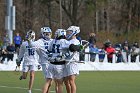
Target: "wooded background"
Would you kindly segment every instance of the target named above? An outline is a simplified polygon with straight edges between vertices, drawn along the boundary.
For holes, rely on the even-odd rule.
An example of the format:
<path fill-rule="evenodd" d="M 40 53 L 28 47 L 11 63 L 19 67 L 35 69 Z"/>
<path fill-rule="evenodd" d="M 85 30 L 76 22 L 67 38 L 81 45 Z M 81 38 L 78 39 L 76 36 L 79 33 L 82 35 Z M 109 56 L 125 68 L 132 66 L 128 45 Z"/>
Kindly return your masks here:
<path fill-rule="evenodd" d="M 34 30 L 37 34 L 37 38 L 39 36 L 40 32 L 40 28 L 44 26 L 50 26 L 54 33 L 56 29 L 61 28 L 61 22 L 60 18 L 61 14 L 62 13 L 62 28 L 66 29 L 71 25 L 76 25 L 80 27 L 81 31 L 80 35 L 82 38 L 87 40 L 89 37 L 90 32 L 92 32 L 96 33 L 97 38 L 97 42 L 103 42 L 108 39 L 110 39 L 113 43 L 118 42 L 122 42 L 126 40 L 130 42 L 134 42 L 135 41 L 140 42 L 140 12 L 140 0 L 13 0 L 16 7 L 16 30 L 14 31 L 14 35 L 16 32 L 20 32 L 21 36 L 25 36 L 26 32 L 30 29 Z M 5 35 L 6 31 L 5 30 L 5 25 L 6 5 L 6 0 L 0 0 L 0 33 L 1 37 Z M 60 7 L 62 8 L 62 12 L 61 11 L 60 13 Z"/>

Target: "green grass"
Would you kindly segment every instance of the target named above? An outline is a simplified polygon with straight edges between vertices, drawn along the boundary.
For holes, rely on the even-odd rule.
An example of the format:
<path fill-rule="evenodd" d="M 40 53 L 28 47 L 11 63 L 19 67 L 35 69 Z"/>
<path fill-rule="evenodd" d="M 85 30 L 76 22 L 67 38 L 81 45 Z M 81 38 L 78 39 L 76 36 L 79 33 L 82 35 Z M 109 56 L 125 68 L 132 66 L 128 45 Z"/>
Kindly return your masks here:
<path fill-rule="evenodd" d="M 80 74 L 77 78 L 76 82 L 77 86 L 77 93 L 140 93 L 140 72 L 138 71 L 121 71 L 123 72 L 117 71 L 108 72 L 110 71 L 94 71 L 92 72 L 80 72 Z M 21 80 L 21 81 L 18 79 L 20 75 L 20 74 L 13 72 L 0 72 L 0 93 L 27 93 L 27 91 L 26 89 L 12 88 L 15 87 L 20 87 L 27 88 L 28 86 L 28 82 L 29 78 L 26 80 Z M 33 89 L 41 89 L 45 81 L 43 76 L 42 72 L 36 72 L 36 75 Z M 41 91 L 35 90 L 33 90 L 33 93 L 41 93 Z M 54 84 L 51 89 L 51 91 L 54 91 Z M 11 88 L 3 87 L 1 86 L 7 86 Z M 64 88 L 64 93 L 66 93 L 65 89 Z"/>

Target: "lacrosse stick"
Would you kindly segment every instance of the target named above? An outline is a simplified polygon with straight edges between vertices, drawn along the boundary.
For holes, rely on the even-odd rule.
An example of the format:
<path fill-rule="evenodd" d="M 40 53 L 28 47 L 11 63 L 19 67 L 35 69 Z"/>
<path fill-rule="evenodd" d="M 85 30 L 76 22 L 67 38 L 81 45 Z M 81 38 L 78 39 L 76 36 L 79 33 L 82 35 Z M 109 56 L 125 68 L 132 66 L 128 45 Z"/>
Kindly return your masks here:
<path fill-rule="evenodd" d="M 80 63 L 84 63 L 84 61 L 73 61 L 73 58 L 77 52 L 74 52 L 70 57 L 70 61 L 69 59 L 68 63 L 73 62 Z M 83 53 L 85 49 L 85 47 L 86 49 L 89 44 L 89 42 L 84 40 L 84 42 L 85 42 L 87 43 L 82 46 L 79 47 L 81 47 L 81 51 L 79 51 L 79 53 Z M 41 47 L 36 47 L 32 46 L 34 47 L 31 46 L 31 48 L 35 48 L 41 50 L 45 52 L 47 52 L 46 49 L 40 48 Z M 49 54 L 45 54 L 45 57 L 47 57 L 49 61 L 51 58 L 51 56 L 49 58 L 49 55 L 51 55 L 50 53 Z M 43 45 L 42 47 L 44 47 Z M 63 50 L 64 50 L 64 49 L 63 48 Z"/>
<path fill-rule="evenodd" d="M 76 52 L 72 52 L 74 53 L 70 56 L 70 60 L 66 63 L 67 65 L 72 62 L 81 63 L 86 63 L 83 61 L 75 61 L 73 60 L 74 56 L 78 53 L 76 50 Z M 88 47 L 89 43 L 90 42 L 86 41 L 86 44 L 83 45 L 81 51 L 80 50 L 79 53 L 83 53 L 86 48 Z"/>

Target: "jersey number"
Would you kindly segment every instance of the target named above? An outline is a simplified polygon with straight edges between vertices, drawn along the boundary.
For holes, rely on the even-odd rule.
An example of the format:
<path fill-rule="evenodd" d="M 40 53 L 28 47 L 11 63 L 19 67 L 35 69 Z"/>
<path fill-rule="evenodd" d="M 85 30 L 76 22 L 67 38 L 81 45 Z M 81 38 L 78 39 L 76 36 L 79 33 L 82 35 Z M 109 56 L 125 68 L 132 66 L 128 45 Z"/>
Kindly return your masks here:
<path fill-rule="evenodd" d="M 48 45 L 48 43 L 44 43 L 45 48 L 46 52 L 46 54 L 49 54 Z"/>
<path fill-rule="evenodd" d="M 60 47 L 59 43 L 58 45 L 54 44 L 53 45 L 52 52 L 55 53 L 60 53 L 59 47 Z"/>
<path fill-rule="evenodd" d="M 29 56 L 31 55 L 35 55 L 34 54 L 35 51 L 32 49 L 28 49 L 28 52 Z"/>

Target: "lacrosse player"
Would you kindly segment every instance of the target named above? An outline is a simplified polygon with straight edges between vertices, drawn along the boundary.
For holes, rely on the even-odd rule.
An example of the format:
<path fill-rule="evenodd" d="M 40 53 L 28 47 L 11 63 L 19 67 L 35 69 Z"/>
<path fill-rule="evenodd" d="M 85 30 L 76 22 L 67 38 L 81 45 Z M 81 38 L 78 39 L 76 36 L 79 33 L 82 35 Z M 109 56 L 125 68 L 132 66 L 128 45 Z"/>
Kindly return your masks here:
<path fill-rule="evenodd" d="M 50 63 L 49 67 L 48 68 L 48 77 L 47 75 L 48 80 L 52 81 L 54 78 L 56 85 L 57 83 L 57 87 L 58 91 L 57 89 L 56 93 L 62 93 L 63 89 L 63 71 L 65 66 L 65 62 L 66 64 L 64 53 L 65 55 L 65 50 L 63 48 L 65 44 L 66 42 L 67 44 L 67 40 L 65 39 L 66 37 L 66 31 L 63 29 L 57 29 L 55 33 L 55 38 L 51 43 L 49 49 L 50 51 L 51 49 L 51 55 L 49 59 Z M 42 93 L 46 93 L 45 91 Z"/>
<path fill-rule="evenodd" d="M 79 40 L 76 39 L 76 35 L 80 32 L 80 28 L 76 26 L 71 26 L 67 29 L 66 33 L 67 32 L 66 38 L 69 42 L 69 46 L 70 44 L 69 49 L 71 51 L 67 52 L 69 53 L 68 58 L 71 58 L 66 60 L 69 62 L 65 65 L 64 75 L 65 79 L 66 80 L 64 80 L 67 92 L 68 93 L 76 93 L 76 86 L 75 81 L 76 75 L 80 74 L 79 73 L 78 64 L 76 61 L 79 61 L 79 55 L 78 50 L 79 52 L 79 47 L 78 47 L 80 44 Z"/>
<path fill-rule="evenodd" d="M 24 41 L 26 42 L 23 42 L 20 48 L 19 55 L 18 54 L 18 59 L 16 61 L 20 62 L 22 59 L 23 57 L 24 59 L 22 72 L 24 73 L 20 76 L 20 78 L 18 79 L 23 80 L 21 79 L 26 79 L 27 77 L 28 71 L 30 71 L 30 74 L 29 87 L 28 93 L 31 93 L 31 90 L 33 85 L 35 72 L 36 68 L 35 69 L 36 65 L 37 60 L 38 62 L 37 56 L 37 52 L 36 54 L 35 48 L 30 47 L 30 45 L 28 41 Z M 27 33 L 26 38 L 27 39 L 31 41 L 34 41 L 35 39 L 35 32 L 31 30 L 30 29 Z"/>
<path fill-rule="evenodd" d="M 49 52 L 48 48 L 51 41 L 52 41 L 51 36 L 52 32 L 50 28 L 48 27 L 42 27 L 41 30 L 41 38 L 38 40 L 34 42 L 29 41 L 32 47 L 35 47 L 38 55 L 39 55 L 39 64 L 41 65 L 44 76 L 45 76 L 46 81 L 42 91 L 46 91 L 48 93 L 49 91 L 50 85 L 51 87 L 51 83 L 46 77 L 47 77 L 47 73 L 49 64 L 48 59 Z"/>

